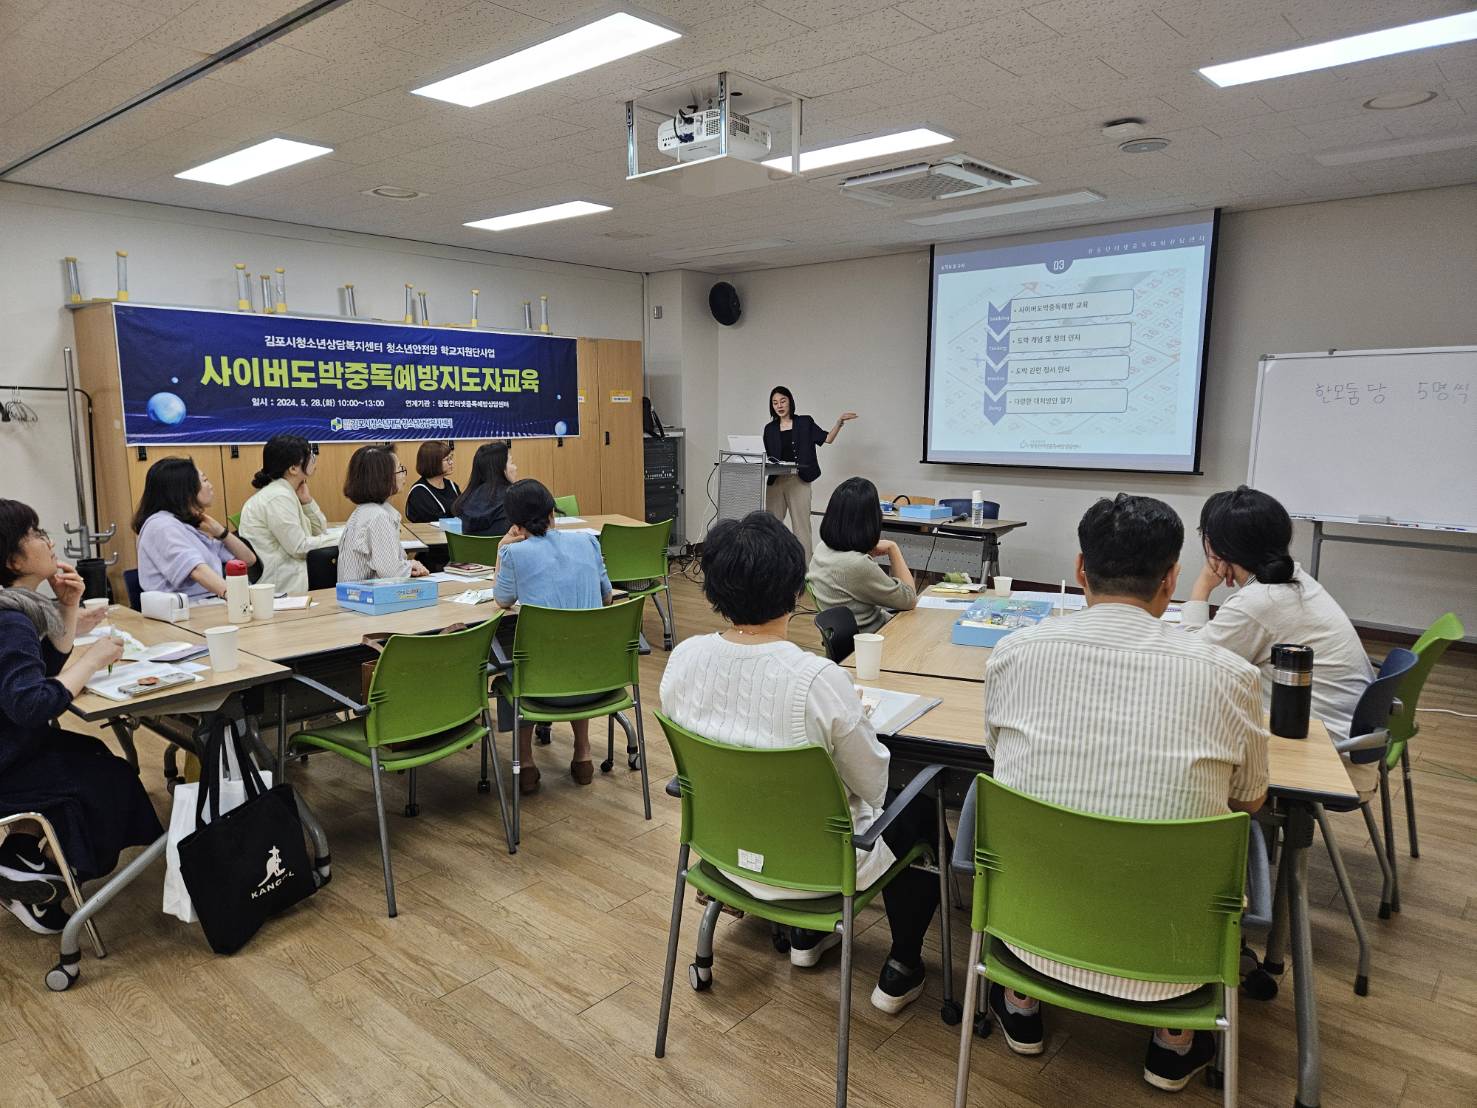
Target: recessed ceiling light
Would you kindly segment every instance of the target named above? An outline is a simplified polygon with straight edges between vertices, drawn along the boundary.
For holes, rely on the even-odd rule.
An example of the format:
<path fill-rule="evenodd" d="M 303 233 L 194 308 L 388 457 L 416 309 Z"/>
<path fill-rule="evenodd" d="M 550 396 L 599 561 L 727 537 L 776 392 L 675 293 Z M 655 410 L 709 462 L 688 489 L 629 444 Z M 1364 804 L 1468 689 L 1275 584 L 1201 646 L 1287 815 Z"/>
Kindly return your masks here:
<path fill-rule="evenodd" d="M 1328 151 L 1314 155 L 1314 160 L 1325 166 L 1339 166 L 1460 149 L 1477 145 L 1477 132 L 1453 135 L 1414 139 Z"/>
<path fill-rule="evenodd" d="M 417 89 L 412 93 L 471 108 L 523 92 L 643 51 L 681 37 L 680 32 L 625 12 L 618 12 L 515 53 Z"/>
<path fill-rule="evenodd" d="M 466 227 L 496 231 L 501 231 L 586 215 L 611 211 L 611 207 L 585 201 L 572 201 L 554 205 L 466 223 Z"/>
<path fill-rule="evenodd" d="M 273 138 L 176 174 L 176 178 L 228 186 L 333 152 L 331 148 L 280 138 Z"/>
<path fill-rule="evenodd" d="M 1226 87 L 1343 65 L 1370 59 L 1471 40 L 1477 37 L 1477 10 L 1456 14 L 1273 53 L 1239 61 L 1203 67 L 1198 72 L 1218 87 Z"/>
<path fill-rule="evenodd" d="M 953 137 L 928 128 L 915 128 L 895 133 L 868 137 L 800 153 L 800 169 L 802 173 L 848 162 L 884 156 L 916 149 L 955 142 Z M 770 168 L 789 171 L 792 160 L 788 155 L 764 160 L 762 164 Z"/>
<path fill-rule="evenodd" d="M 957 210 L 909 219 L 910 225 L 929 226 L 1012 215 L 1063 207 L 1099 202 L 1104 200 L 1104 196 L 1089 190 L 1079 191 L 1051 196 L 1044 196 L 993 204 L 981 207 Z"/>
<path fill-rule="evenodd" d="M 1118 148 L 1120 152 L 1131 154 L 1157 152 L 1163 150 L 1171 143 L 1169 139 L 1158 137 L 1145 138 L 1128 140 L 1120 144 Z"/>
<path fill-rule="evenodd" d="M 371 195 L 376 197 L 397 200 L 409 200 L 421 197 L 425 194 L 413 189 L 387 185 L 382 185 L 364 191 L 364 195 Z"/>
<path fill-rule="evenodd" d="M 1410 92 L 1387 94 L 1371 98 L 1363 102 L 1363 108 L 1374 110 L 1398 110 L 1421 105 L 1434 100 L 1438 95 L 1436 91 L 1426 90 Z"/>

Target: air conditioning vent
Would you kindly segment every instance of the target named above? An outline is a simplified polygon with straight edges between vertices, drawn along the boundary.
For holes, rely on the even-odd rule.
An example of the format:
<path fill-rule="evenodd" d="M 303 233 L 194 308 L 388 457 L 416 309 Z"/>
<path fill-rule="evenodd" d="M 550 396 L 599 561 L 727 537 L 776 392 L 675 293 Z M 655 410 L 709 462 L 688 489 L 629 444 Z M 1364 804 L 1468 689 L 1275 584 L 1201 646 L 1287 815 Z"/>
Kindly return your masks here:
<path fill-rule="evenodd" d="M 954 200 L 993 190 L 1018 188 L 1036 185 L 1037 181 L 991 165 L 966 155 L 953 155 L 934 162 L 921 162 L 849 177 L 843 180 L 840 187 L 844 195 L 876 204 L 916 203 Z"/>

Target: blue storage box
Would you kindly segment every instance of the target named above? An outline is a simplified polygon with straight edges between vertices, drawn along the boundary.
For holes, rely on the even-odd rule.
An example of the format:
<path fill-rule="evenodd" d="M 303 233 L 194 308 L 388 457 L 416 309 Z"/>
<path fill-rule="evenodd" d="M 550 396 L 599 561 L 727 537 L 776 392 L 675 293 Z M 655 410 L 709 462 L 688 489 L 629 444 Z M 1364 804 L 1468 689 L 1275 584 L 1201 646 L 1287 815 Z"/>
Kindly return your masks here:
<path fill-rule="evenodd" d="M 373 579 L 361 582 L 341 582 L 336 585 L 336 599 L 340 607 L 370 615 L 379 615 L 435 605 L 438 599 L 438 583 L 425 578 L 411 579 Z"/>
<path fill-rule="evenodd" d="M 986 597 L 974 602 L 954 624 L 951 634 L 951 642 L 960 645 L 992 647 L 1014 631 L 1034 626 L 1052 614 L 1053 606 L 1050 602 L 996 597 Z"/>
<path fill-rule="evenodd" d="M 897 513 L 899 517 L 911 520 L 934 521 L 946 521 L 951 519 L 956 515 L 950 507 L 936 505 L 903 505 L 898 508 Z"/>

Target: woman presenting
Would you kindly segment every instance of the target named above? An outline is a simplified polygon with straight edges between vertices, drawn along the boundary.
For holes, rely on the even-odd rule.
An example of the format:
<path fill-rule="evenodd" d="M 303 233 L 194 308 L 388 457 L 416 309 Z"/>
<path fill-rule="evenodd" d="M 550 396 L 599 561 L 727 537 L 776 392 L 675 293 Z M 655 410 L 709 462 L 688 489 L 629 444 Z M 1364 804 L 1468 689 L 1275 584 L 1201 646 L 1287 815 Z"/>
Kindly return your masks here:
<path fill-rule="evenodd" d="M 770 404 L 771 419 L 764 429 L 763 438 L 766 455 L 773 460 L 797 463 L 797 474 L 770 478 L 766 498 L 766 510 L 783 520 L 788 511 L 790 528 L 803 545 L 807 564 L 811 555 L 811 484 L 821 473 L 816 456 L 816 447 L 834 442 L 845 423 L 858 417 L 855 412 L 842 412 L 829 432 L 822 430 L 811 416 L 795 414 L 794 397 L 787 387 L 777 386 L 771 391 Z"/>

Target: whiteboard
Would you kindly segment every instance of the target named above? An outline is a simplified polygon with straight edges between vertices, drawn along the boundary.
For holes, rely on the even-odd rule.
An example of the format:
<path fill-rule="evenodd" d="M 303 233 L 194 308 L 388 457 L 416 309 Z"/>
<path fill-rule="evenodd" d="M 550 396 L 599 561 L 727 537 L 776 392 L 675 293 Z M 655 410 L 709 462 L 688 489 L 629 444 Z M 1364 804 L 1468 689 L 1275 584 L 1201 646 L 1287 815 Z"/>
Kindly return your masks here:
<path fill-rule="evenodd" d="M 1276 497 L 1295 518 L 1344 523 L 1371 523 L 1477 533 L 1477 346 L 1420 349 L 1316 352 L 1264 356 L 1259 365 L 1248 483 Z"/>

